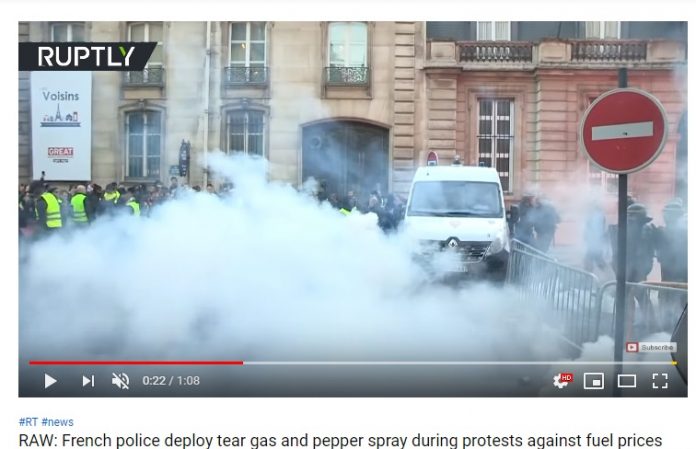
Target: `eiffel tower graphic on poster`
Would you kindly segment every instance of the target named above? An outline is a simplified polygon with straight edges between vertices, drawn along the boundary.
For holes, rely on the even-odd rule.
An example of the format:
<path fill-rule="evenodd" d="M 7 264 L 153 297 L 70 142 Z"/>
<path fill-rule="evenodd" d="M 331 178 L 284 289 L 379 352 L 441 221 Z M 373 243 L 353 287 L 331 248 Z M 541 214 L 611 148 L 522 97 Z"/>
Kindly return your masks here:
<path fill-rule="evenodd" d="M 60 109 L 60 104 L 57 105 L 57 110 L 55 115 L 45 115 L 41 122 L 41 127 L 80 127 L 81 125 L 79 120 L 79 116 L 77 111 L 75 111 L 71 114 L 69 113 L 64 116 L 62 116 Z"/>

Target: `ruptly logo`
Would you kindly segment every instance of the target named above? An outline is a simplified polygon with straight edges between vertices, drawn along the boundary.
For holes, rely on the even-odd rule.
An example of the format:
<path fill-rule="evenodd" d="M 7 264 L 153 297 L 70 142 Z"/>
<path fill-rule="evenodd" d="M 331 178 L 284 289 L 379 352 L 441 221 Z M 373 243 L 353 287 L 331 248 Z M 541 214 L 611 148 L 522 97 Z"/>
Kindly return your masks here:
<path fill-rule="evenodd" d="M 19 46 L 19 70 L 28 71 L 140 71 L 144 69 L 146 64 L 157 44 L 156 42 L 130 42 L 52 43 L 22 42 Z"/>

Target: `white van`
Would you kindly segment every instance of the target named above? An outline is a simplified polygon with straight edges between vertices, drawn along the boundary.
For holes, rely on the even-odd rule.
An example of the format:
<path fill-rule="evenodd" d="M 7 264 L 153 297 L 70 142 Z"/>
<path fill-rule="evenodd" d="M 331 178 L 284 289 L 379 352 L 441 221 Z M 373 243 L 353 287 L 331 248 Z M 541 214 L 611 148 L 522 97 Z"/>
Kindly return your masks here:
<path fill-rule="evenodd" d="M 494 168 L 454 165 L 450 166 L 430 166 L 418 168 L 411 187 L 404 220 L 405 231 L 418 242 L 419 259 L 428 263 L 441 253 L 451 254 L 444 268 L 437 266 L 436 270 L 501 280 L 505 276 L 510 246 L 509 232 L 507 224 L 502 188 L 498 174 Z"/>

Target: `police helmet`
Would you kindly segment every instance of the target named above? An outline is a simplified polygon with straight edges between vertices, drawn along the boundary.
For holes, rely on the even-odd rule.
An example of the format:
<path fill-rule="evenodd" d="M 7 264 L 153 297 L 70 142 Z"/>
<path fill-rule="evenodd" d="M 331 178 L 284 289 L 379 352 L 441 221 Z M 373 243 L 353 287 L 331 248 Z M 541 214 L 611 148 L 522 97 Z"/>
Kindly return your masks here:
<path fill-rule="evenodd" d="M 663 213 L 665 216 L 678 217 L 684 215 L 684 209 L 681 201 L 675 201 L 673 200 L 666 204 L 663 209 Z"/>
<path fill-rule="evenodd" d="M 652 221 L 652 217 L 648 217 L 646 206 L 640 203 L 632 203 L 627 209 L 627 214 L 628 218 L 633 220 L 642 221 L 646 223 Z"/>
<path fill-rule="evenodd" d="M 683 209 L 683 204 L 681 200 L 672 200 L 664 206 L 663 210 L 666 211 L 683 212 L 684 208 Z"/>

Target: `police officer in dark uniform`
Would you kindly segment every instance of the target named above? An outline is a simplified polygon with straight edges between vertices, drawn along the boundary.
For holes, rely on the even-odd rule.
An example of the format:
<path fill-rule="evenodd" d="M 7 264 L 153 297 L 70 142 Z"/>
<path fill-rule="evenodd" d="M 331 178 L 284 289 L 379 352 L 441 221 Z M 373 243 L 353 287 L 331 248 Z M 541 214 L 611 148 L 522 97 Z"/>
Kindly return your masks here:
<path fill-rule="evenodd" d="M 688 239 L 687 226 L 687 222 L 683 206 L 677 201 L 672 201 L 663 208 L 663 218 L 666 226 L 657 228 L 656 233 L 656 250 L 657 258 L 661 266 L 662 281 L 688 283 L 688 272 L 687 268 L 688 252 L 687 243 Z"/>
<path fill-rule="evenodd" d="M 648 274 L 652 271 L 655 253 L 655 226 L 650 224 L 653 218 L 648 216 L 646 207 L 640 203 L 633 203 L 627 209 L 627 225 L 626 264 L 626 282 L 639 283 L 647 279 Z M 632 337 L 640 337 L 654 329 L 655 321 L 655 315 L 652 304 L 646 294 L 644 289 L 628 288 L 626 298 L 629 323 L 629 330 L 633 324 L 634 309 L 634 298 L 638 303 L 642 317 Z M 616 232 L 612 232 L 613 261 L 614 271 L 618 272 L 618 264 L 617 237 Z"/>
<path fill-rule="evenodd" d="M 555 236 L 557 227 L 561 220 L 559 215 L 556 209 L 547 198 L 539 197 L 536 202 L 534 220 L 534 229 L 536 232 L 536 243 L 537 249 L 547 253 Z"/>
<path fill-rule="evenodd" d="M 534 202 L 534 195 L 530 193 L 524 193 L 521 201 L 518 206 L 518 211 L 519 217 L 514 227 L 514 238 L 528 245 L 535 246 L 536 240 L 534 233 L 535 229 L 535 222 L 536 210 Z"/>
<path fill-rule="evenodd" d="M 656 253 L 661 269 L 661 278 L 663 282 L 688 283 L 688 247 L 687 218 L 681 202 L 675 200 L 667 204 L 663 209 L 663 217 L 665 225 L 656 229 Z M 661 331 L 672 332 L 678 319 L 685 307 L 687 299 L 686 294 L 675 291 L 661 291 L 659 298 L 659 314 Z"/>
<path fill-rule="evenodd" d="M 651 224 L 652 218 L 648 216 L 646 207 L 640 203 L 634 203 L 628 207 L 627 214 L 627 282 L 642 282 L 646 280 L 648 275 L 652 270 L 655 253 L 655 227 Z"/>

